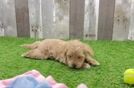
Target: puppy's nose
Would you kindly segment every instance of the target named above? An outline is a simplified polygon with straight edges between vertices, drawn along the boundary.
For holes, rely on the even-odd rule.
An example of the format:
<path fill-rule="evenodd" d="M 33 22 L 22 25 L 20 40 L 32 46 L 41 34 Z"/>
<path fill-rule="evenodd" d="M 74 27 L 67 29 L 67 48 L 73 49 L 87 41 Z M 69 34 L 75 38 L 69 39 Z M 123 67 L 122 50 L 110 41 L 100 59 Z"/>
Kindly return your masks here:
<path fill-rule="evenodd" d="M 71 66 L 74 68 L 76 68 L 76 65 L 74 64 Z"/>

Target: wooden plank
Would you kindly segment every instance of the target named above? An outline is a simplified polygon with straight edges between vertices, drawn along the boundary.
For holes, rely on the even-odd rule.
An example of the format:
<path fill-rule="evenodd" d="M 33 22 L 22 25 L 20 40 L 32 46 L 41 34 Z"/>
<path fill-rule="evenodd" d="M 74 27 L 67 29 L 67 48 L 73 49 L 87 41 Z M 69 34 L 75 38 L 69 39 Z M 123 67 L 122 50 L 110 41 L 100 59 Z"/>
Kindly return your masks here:
<path fill-rule="evenodd" d="M 42 31 L 42 27 L 41 22 L 42 24 L 41 20 L 42 22 L 41 18 L 42 20 L 41 15 L 41 1 L 43 0 L 28 0 L 29 12 L 29 17 L 30 21 L 29 19 L 30 23 L 30 36 L 33 38 L 43 38 Z"/>
<path fill-rule="evenodd" d="M 127 40 L 128 38 L 129 29 L 130 21 L 130 13 L 131 9 L 130 11 L 131 7 L 131 0 L 116 0 L 115 8 L 114 21 L 113 36 L 113 40 Z"/>
<path fill-rule="evenodd" d="M 130 27 L 128 39 L 133 40 L 134 40 L 134 0 L 131 1 L 131 6 L 130 19 L 130 26 L 129 29 Z"/>
<path fill-rule="evenodd" d="M 4 11 L 3 15 L 4 13 L 3 17 L 4 31 L 5 36 L 17 36 L 17 32 L 16 23 L 15 8 L 15 1 L 13 0 L 3 0 L 4 3 L 3 4 L 4 8 L 3 6 Z"/>
<path fill-rule="evenodd" d="M 16 16 L 17 30 L 18 37 L 29 37 L 30 35 L 29 19 L 29 15 L 28 4 L 28 0 L 15 0 L 15 6 L 16 12 Z"/>
<path fill-rule="evenodd" d="M 84 28 L 84 14 L 85 0 L 70 0 L 70 17 L 69 21 L 70 19 L 69 28 L 69 37 L 72 38 L 83 38 L 84 34 L 83 36 L 84 32 L 83 34 Z"/>
<path fill-rule="evenodd" d="M 0 36 L 4 36 L 4 32 L 3 21 L 3 0 L 0 0 Z"/>
<path fill-rule="evenodd" d="M 112 40 L 113 28 L 113 24 L 114 18 L 113 20 L 114 16 L 114 12 L 115 4 L 115 0 L 100 0 L 99 9 L 99 15 L 98 28 L 98 32 L 97 36 L 98 34 L 97 38 L 101 40 L 104 40 L 102 39 L 107 40 Z"/>
<path fill-rule="evenodd" d="M 42 4 L 41 2 L 42 8 L 42 23 L 43 33 L 43 37 L 46 38 L 54 38 L 52 32 L 54 29 L 53 30 L 54 27 L 53 22 L 54 24 L 53 19 L 53 15 L 54 7 L 53 9 L 54 5 L 54 1 L 52 0 L 42 0 Z"/>
<path fill-rule="evenodd" d="M 98 26 L 97 28 L 98 24 L 98 19 L 99 5 L 99 0 L 85 0 L 85 12 L 84 27 L 84 39 L 93 39 L 93 40 L 97 38 L 97 30 Z"/>
<path fill-rule="evenodd" d="M 63 38 L 61 39 L 65 38 L 69 38 L 69 6 L 70 0 L 54 0 L 54 30 L 52 31 L 53 33 L 54 38 Z"/>

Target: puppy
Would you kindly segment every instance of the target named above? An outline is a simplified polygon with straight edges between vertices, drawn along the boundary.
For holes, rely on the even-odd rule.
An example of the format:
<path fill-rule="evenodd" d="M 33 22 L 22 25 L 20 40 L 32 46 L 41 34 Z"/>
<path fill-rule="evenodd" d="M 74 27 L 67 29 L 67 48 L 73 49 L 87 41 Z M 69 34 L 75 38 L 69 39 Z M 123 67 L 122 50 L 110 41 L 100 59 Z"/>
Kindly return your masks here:
<path fill-rule="evenodd" d="M 84 44 L 77 40 L 64 41 L 59 39 L 46 39 L 42 41 L 38 41 L 34 43 L 30 44 L 26 44 L 22 45 L 23 47 L 31 49 L 27 52 L 21 55 L 24 57 L 32 58 L 37 59 L 44 59 L 53 58 L 58 61 L 67 65 L 70 67 L 75 68 L 90 68 L 91 65 L 99 65 L 99 62 L 92 58 L 94 54 L 93 55 L 93 50 L 88 46 L 85 44 Z"/>

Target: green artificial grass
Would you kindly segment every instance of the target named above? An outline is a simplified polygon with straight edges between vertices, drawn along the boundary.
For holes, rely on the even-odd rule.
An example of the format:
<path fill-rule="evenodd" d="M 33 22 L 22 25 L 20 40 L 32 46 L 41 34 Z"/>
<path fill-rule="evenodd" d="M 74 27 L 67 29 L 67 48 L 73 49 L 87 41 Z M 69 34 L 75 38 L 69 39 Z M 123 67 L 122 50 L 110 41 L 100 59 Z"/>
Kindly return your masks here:
<path fill-rule="evenodd" d="M 134 68 L 134 42 L 132 41 L 84 41 L 83 42 L 91 45 L 95 52 L 95 57 L 101 64 L 102 65 L 95 67 L 90 68 L 92 69 L 72 69 L 63 64 L 60 63 L 52 60 L 34 60 L 28 59 L 21 57 L 21 54 L 26 51 L 28 50 L 21 47 L 20 46 L 21 44 L 30 43 L 31 43 L 36 40 L 32 39 L 26 38 L 16 38 L 4 37 L 0 37 L 0 79 L 6 79 L 23 73 L 30 70 L 35 69 L 39 71 L 45 76 L 51 75 L 55 78 L 57 82 L 61 82 L 66 84 L 70 88 L 76 88 L 77 85 L 81 83 L 85 83 L 86 84 L 91 88 L 134 88 L 134 87 L 123 83 L 123 73 L 126 69 L 130 68 Z"/>

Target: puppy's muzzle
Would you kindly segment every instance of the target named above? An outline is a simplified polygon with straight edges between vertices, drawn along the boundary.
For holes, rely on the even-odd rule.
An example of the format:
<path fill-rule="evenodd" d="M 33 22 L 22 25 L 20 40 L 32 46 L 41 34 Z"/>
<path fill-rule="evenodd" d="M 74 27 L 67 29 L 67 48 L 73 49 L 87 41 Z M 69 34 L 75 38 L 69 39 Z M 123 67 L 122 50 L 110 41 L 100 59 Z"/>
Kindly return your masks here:
<path fill-rule="evenodd" d="M 74 64 L 73 63 L 72 68 L 76 68 L 76 65 Z"/>

